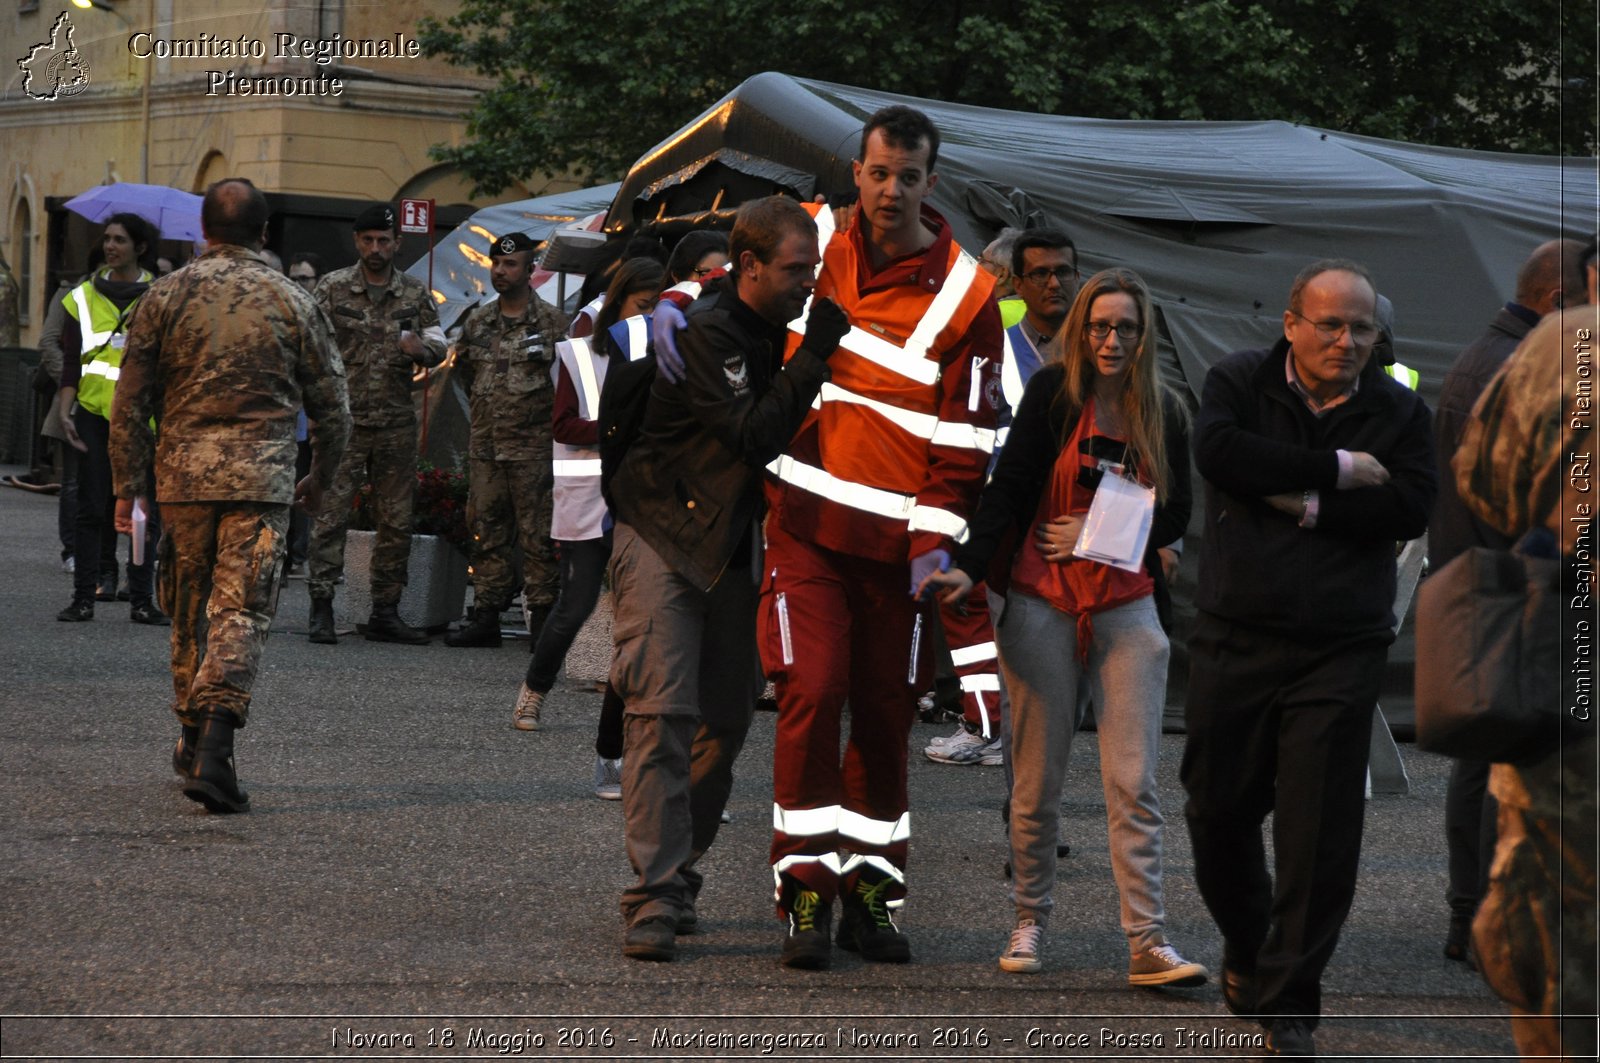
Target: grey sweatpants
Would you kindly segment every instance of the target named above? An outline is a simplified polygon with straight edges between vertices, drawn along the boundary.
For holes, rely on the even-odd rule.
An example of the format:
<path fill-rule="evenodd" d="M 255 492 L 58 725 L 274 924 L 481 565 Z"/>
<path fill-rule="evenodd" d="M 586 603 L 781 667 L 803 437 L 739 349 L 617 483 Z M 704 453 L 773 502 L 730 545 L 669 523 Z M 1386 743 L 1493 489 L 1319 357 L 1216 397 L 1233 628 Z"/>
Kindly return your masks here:
<path fill-rule="evenodd" d="M 1152 598 L 1147 597 L 1092 615 L 1093 637 L 1085 669 L 1078 664 L 1077 619 L 1044 601 L 1013 588 L 996 633 L 1002 670 L 1010 701 L 1010 761 L 1014 775 L 1011 812 L 1012 896 L 1019 917 L 1046 924 L 1051 909 L 1063 783 L 1076 726 L 1079 682 L 1085 676 L 1096 713 L 1112 867 L 1120 897 L 1121 922 L 1133 954 L 1166 943 L 1161 883 L 1162 815 L 1155 780 L 1170 645 L 1160 626 Z"/>

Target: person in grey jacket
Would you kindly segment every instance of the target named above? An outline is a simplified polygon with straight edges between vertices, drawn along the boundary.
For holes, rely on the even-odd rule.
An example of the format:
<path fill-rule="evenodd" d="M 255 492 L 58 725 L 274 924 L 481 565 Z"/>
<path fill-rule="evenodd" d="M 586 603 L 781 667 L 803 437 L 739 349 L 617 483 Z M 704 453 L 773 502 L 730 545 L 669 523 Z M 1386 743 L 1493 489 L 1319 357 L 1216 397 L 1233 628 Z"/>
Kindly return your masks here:
<path fill-rule="evenodd" d="M 623 893 L 624 956 L 644 960 L 673 960 L 677 934 L 693 931 L 700 876 L 693 866 L 714 841 L 761 683 L 755 636 L 762 502 L 760 469 L 785 449 L 830 373 L 825 362 L 849 327 L 844 314 L 831 300 L 812 305 L 803 342 L 785 364 L 786 323 L 800 316 L 815 285 L 819 253 L 815 224 L 798 203 L 776 196 L 743 205 L 732 230 L 730 277 L 712 284 L 690 309 L 679 347 L 686 365 L 682 381 L 654 380 L 642 424 L 610 487 L 616 515 L 611 573 L 615 650 L 611 681 L 626 705 L 622 793 L 627 851 L 638 880 Z"/>

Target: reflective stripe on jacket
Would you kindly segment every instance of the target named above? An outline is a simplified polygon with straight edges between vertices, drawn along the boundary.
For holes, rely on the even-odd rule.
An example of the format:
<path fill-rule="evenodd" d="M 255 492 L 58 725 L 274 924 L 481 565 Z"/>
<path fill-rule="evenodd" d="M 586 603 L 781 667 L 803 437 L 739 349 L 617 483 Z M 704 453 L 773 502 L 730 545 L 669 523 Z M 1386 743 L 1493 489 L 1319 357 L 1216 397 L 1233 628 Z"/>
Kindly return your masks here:
<path fill-rule="evenodd" d="M 553 489 L 551 538 L 560 541 L 579 541 L 602 538 L 607 508 L 601 494 L 601 461 L 598 447 L 575 446 L 553 439 L 552 448 Z M 589 339 L 567 339 L 555 345 L 559 371 L 572 381 L 578 400 L 578 416 L 587 421 L 598 420 L 599 398 L 609 360 Z"/>

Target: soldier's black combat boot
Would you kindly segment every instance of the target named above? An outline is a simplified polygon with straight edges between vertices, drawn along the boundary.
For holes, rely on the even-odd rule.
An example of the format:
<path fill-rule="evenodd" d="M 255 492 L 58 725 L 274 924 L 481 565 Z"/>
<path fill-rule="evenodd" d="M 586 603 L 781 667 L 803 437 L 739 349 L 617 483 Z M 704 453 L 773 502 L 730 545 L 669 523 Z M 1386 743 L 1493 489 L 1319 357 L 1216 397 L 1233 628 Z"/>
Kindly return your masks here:
<path fill-rule="evenodd" d="M 398 615 L 397 606 L 393 604 L 384 605 L 374 604 L 365 629 L 365 638 L 370 641 L 389 642 L 418 645 L 427 643 L 431 640 L 427 633 L 410 627 Z"/>
<path fill-rule="evenodd" d="M 311 598 L 310 607 L 309 642 L 321 644 L 336 644 L 337 640 L 331 599 Z"/>
<path fill-rule="evenodd" d="M 183 790 L 185 796 L 204 805 L 212 813 L 239 813 L 249 811 L 249 797 L 238 787 L 233 756 L 233 739 L 237 719 L 230 713 L 208 712 L 201 719 L 194 756 Z"/>
<path fill-rule="evenodd" d="M 489 607 L 474 607 L 472 619 L 455 632 L 445 636 L 444 643 L 451 647 L 468 647 L 499 648 L 502 641 L 500 622 L 500 611 Z"/>
<path fill-rule="evenodd" d="M 173 750 L 172 759 L 173 770 L 179 777 L 187 777 L 194 759 L 198 738 L 199 727 L 196 725 L 182 724 L 180 737 Z"/>

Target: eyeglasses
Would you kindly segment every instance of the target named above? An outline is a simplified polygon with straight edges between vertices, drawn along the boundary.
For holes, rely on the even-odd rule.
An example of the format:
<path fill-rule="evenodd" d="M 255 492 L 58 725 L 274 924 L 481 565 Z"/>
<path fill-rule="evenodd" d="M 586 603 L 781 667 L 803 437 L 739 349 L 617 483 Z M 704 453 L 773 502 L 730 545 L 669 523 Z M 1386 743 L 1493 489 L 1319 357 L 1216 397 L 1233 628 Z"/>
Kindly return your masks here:
<path fill-rule="evenodd" d="M 1113 325 L 1107 322 L 1090 322 L 1085 327 L 1085 331 L 1091 339 L 1097 342 L 1102 341 L 1114 330 L 1121 341 L 1130 342 L 1137 339 L 1142 333 L 1142 327 L 1136 324 L 1128 323 Z"/>
<path fill-rule="evenodd" d="M 1347 322 L 1337 319 L 1313 321 L 1297 311 L 1290 309 L 1290 313 L 1311 325 L 1320 339 L 1324 342 L 1331 343 L 1336 341 L 1348 330 L 1353 342 L 1361 344 L 1370 344 L 1381 334 L 1376 324 L 1366 321 Z"/>
<path fill-rule="evenodd" d="M 695 267 L 691 269 L 690 273 L 691 279 L 698 280 L 724 267 L 717 266 L 715 267 Z"/>
<path fill-rule="evenodd" d="M 1079 274 L 1076 266 L 1063 266 L 1052 269 L 1045 267 L 1040 267 L 1021 274 L 1022 278 L 1030 283 L 1040 287 L 1047 285 L 1052 276 L 1064 286 Z"/>

